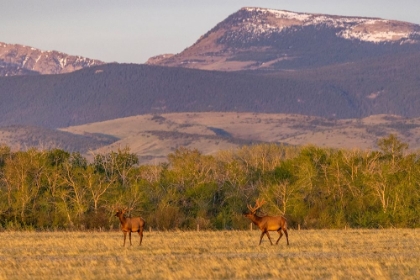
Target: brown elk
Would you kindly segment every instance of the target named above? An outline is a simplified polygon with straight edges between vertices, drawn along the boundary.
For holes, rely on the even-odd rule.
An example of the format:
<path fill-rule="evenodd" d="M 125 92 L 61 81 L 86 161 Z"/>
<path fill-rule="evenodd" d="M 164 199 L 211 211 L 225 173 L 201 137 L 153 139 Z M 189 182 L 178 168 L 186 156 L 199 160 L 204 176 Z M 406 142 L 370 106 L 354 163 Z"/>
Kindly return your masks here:
<path fill-rule="evenodd" d="M 127 208 L 123 209 L 116 209 L 115 208 L 116 212 L 115 216 L 119 218 L 121 225 L 121 229 L 124 235 L 124 242 L 123 247 L 125 247 L 126 237 L 128 232 L 129 236 L 130 246 L 132 245 L 131 240 L 131 233 L 134 232 L 138 232 L 140 239 L 139 245 L 141 245 L 143 237 L 143 232 L 145 225 L 145 221 L 143 218 L 139 217 L 126 218 L 124 215 L 127 211 Z"/>
<path fill-rule="evenodd" d="M 276 231 L 279 233 L 279 237 L 276 242 L 276 246 L 283 235 L 282 231 L 284 232 L 287 241 L 287 245 L 289 245 L 287 227 L 287 222 L 285 218 L 281 216 L 265 216 L 261 217 L 256 215 L 256 211 L 264 205 L 267 201 L 257 199 L 254 207 L 248 204 L 247 206 L 250 211 L 249 213 L 244 213 L 244 216 L 251 220 L 254 224 L 258 226 L 262 232 L 260 238 L 259 246 L 261 245 L 262 239 L 265 233 L 266 234 L 272 246 L 273 244 L 268 231 Z"/>

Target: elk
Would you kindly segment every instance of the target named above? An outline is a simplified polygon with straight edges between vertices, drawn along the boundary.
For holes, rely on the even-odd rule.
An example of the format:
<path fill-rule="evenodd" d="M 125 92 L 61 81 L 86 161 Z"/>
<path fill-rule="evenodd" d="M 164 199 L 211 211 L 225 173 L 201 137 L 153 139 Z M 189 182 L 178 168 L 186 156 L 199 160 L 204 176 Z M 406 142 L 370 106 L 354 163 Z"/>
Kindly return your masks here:
<path fill-rule="evenodd" d="M 256 211 L 264 205 L 267 201 L 257 199 L 254 207 L 248 204 L 247 206 L 250 211 L 249 213 L 244 213 L 244 216 L 251 220 L 255 225 L 259 227 L 262 232 L 260 238 L 259 245 L 261 245 L 262 239 L 265 233 L 266 234 L 272 246 L 273 244 L 268 231 L 276 231 L 279 233 L 279 237 L 276 242 L 276 246 L 283 235 L 282 231 L 284 232 L 287 241 L 287 245 L 289 245 L 287 227 L 287 223 L 286 219 L 282 216 L 265 216 L 261 217 L 256 215 Z"/>
<path fill-rule="evenodd" d="M 140 239 L 139 246 L 141 245 L 143 237 L 143 232 L 145 225 L 145 221 L 143 218 L 139 217 L 126 218 L 124 215 L 127 211 L 127 208 L 123 209 L 116 209 L 115 208 L 116 212 L 115 216 L 119 218 L 121 225 L 121 229 L 124 235 L 124 242 L 123 247 L 125 247 L 126 237 L 128 232 L 129 236 L 130 246 L 132 245 L 131 240 L 131 233 L 134 232 L 138 232 Z"/>

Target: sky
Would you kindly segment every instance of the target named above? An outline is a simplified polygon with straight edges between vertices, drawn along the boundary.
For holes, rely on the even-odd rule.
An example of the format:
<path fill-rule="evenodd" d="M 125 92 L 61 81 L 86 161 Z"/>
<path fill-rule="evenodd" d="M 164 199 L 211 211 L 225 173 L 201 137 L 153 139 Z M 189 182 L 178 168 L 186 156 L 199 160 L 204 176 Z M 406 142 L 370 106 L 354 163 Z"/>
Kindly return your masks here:
<path fill-rule="evenodd" d="M 420 0 L 414 0 L 284 0 L 128 0 L 0 0 L 0 42 L 25 45 L 44 50 L 54 50 L 73 55 L 77 55 L 108 62 L 131 63 L 145 63 L 149 57 L 163 54 L 180 52 L 194 43 L 203 35 L 217 24 L 243 7 L 260 7 L 298 12 L 317 13 L 350 16 L 377 17 L 404 21 L 420 24 Z"/>

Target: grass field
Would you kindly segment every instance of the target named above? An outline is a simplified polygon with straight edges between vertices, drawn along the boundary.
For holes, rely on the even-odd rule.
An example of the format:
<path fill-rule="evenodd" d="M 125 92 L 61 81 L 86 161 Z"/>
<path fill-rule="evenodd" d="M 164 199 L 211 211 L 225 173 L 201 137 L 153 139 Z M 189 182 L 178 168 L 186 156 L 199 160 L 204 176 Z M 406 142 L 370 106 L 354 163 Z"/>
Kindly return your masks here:
<path fill-rule="evenodd" d="M 420 279 L 420 230 L 413 229 L 361 230 L 289 230 L 290 247 L 286 245 L 286 241 L 283 237 L 278 246 L 271 246 L 265 236 L 262 245 L 258 246 L 260 231 L 255 231 L 145 232 L 142 247 L 138 246 L 138 234 L 133 235 L 133 246 L 122 247 L 123 238 L 121 232 L 0 232 L 0 279 L 281 279 Z M 277 239 L 277 233 L 273 232 L 271 236 Z"/>

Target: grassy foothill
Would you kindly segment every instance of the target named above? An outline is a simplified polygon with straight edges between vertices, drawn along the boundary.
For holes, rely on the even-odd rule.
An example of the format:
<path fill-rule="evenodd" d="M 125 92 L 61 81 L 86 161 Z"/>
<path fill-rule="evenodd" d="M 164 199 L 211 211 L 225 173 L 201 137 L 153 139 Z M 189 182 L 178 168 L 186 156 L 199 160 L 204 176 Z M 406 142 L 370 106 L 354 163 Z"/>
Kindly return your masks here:
<path fill-rule="evenodd" d="M 417 279 L 420 274 L 420 235 L 417 229 L 349 229 L 345 230 L 289 230 L 290 247 L 286 245 L 286 241 L 283 237 L 277 246 L 271 246 L 265 236 L 262 245 L 258 246 L 260 232 L 256 230 L 250 231 L 189 231 L 145 232 L 142 247 L 137 246 L 139 239 L 137 234 L 132 235 L 133 246 L 122 247 L 123 237 L 121 232 L 0 232 L 0 279 L 130 279 L 134 278 L 151 279 L 383 279 Z M 272 232 L 271 237 L 277 240 L 277 232 Z"/>

